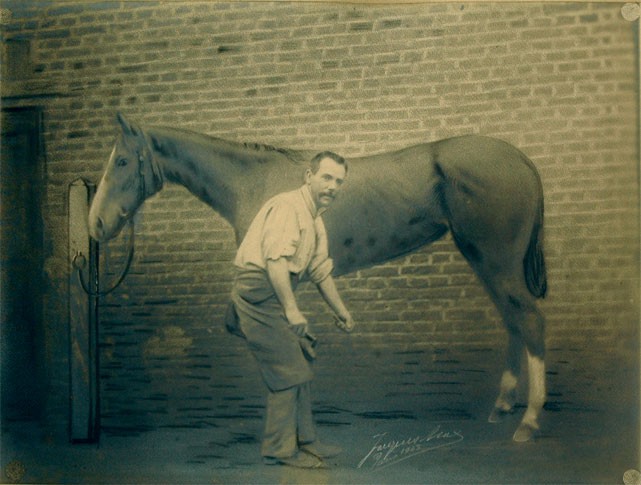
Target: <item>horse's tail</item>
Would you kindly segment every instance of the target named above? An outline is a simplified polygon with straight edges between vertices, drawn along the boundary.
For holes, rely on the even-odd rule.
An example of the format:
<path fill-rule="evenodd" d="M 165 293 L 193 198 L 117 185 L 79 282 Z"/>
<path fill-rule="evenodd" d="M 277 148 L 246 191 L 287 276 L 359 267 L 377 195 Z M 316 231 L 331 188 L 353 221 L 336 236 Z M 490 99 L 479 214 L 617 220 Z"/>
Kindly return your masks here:
<path fill-rule="evenodd" d="M 529 244 L 523 262 L 525 279 L 529 292 L 537 298 L 544 298 L 547 291 L 547 278 L 544 254 L 543 251 L 543 233 L 544 205 L 542 192 L 541 188 L 540 195 L 540 202 L 536 218 L 533 225 Z"/>

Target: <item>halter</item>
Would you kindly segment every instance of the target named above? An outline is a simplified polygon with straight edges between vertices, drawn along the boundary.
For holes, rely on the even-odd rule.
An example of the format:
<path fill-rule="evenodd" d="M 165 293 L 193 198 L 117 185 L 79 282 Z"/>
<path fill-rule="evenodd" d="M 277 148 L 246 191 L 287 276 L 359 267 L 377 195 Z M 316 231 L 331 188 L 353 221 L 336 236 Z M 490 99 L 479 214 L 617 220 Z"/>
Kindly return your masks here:
<path fill-rule="evenodd" d="M 136 151 L 138 162 L 138 175 L 140 180 L 139 189 L 139 203 L 142 204 L 142 202 L 162 189 L 164 180 L 161 170 L 153 156 L 146 139 L 143 134 L 145 142 L 144 146 L 140 149 Z M 150 174 L 146 175 L 149 170 L 145 170 L 148 164 L 150 168 Z M 150 183 L 147 183 L 147 177 L 151 178 Z"/>
<path fill-rule="evenodd" d="M 139 204 L 162 189 L 164 181 L 162 173 L 157 163 L 151 154 L 151 151 L 145 140 L 145 146 L 140 150 L 136 151 L 138 163 L 139 191 L 138 189 Z M 98 297 L 107 295 L 115 290 L 122 282 L 128 273 L 134 256 L 134 227 L 133 216 L 127 222 L 129 230 L 127 257 L 126 262 L 120 274 L 114 281 L 109 289 L 102 291 L 93 291 L 89 286 L 84 279 L 83 270 L 87 263 L 86 257 L 80 253 L 76 254 L 73 259 L 72 264 L 77 271 L 78 278 L 82 288 L 89 295 L 93 297 Z M 145 169 L 147 165 L 151 168 L 149 176 Z M 149 154 L 148 159 L 148 164 L 146 162 L 145 154 Z M 150 183 L 147 183 L 147 177 L 151 178 Z"/>

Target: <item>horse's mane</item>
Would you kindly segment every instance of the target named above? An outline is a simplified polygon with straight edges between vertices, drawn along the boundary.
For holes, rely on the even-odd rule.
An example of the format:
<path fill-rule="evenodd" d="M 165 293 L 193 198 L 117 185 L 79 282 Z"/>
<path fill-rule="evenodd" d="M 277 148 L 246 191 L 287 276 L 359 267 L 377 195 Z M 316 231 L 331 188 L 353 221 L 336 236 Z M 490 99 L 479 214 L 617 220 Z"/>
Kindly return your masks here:
<path fill-rule="evenodd" d="M 271 145 L 259 143 L 250 142 L 246 142 L 242 145 L 248 149 L 260 152 L 264 151 L 267 152 L 274 151 L 282 154 L 295 161 L 296 161 L 295 155 L 296 151 L 291 149 L 276 147 Z"/>
<path fill-rule="evenodd" d="M 179 133 L 183 135 L 183 139 L 198 140 L 207 143 L 216 143 L 232 147 L 241 147 L 246 150 L 258 153 L 266 153 L 271 152 L 283 155 L 291 162 L 295 164 L 301 164 L 305 161 L 298 150 L 277 147 L 267 144 L 251 142 L 239 142 L 221 138 L 207 134 L 199 133 L 188 129 L 164 126 L 162 127 L 155 127 L 156 131 L 159 129 L 167 133 Z M 264 162 L 268 160 L 258 156 L 257 161 Z"/>

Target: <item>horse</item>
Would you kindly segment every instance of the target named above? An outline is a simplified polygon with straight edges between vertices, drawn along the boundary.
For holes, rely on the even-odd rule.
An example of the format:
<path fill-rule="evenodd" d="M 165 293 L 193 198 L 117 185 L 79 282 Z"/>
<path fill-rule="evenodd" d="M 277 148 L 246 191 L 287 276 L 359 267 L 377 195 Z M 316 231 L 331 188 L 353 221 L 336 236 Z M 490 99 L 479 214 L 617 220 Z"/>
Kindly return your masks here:
<path fill-rule="evenodd" d="M 475 135 L 464 135 L 407 147 L 396 151 L 349 159 L 349 174 L 340 195 L 323 217 L 328 234 L 330 254 L 334 261 L 334 276 L 339 276 L 407 254 L 441 238 L 450 230 L 454 242 L 476 274 L 498 310 L 508 334 L 507 355 L 497 397 L 488 421 L 495 423 L 514 411 L 522 355 L 527 355 L 528 377 L 528 399 L 527 408 L 512 438 L 519 442 L 531 440 L 539 430 L 539 420 L 546 398 L 544 316 L 537 307 L 537 299 L 546 297 L 547 283 L 543 246 L 544 207 L 542 183 L 534 164 L 517 148 L 499 139 Z M 279 193 L 302 185 L 304 171 L 316 151 L 285 149 L 262 144 L 234 142 L 182 129 L 166 127 L 141 127 L 117 113 L 120 132 L 92 202 L 88 218 L 89 233 L 96 241 L 105 241 L 116 236 L 145 200 L 160 191 L 166 182 L 181 184 L 230 223 L 239 244 L 254 216 L 265 201 Z"/>

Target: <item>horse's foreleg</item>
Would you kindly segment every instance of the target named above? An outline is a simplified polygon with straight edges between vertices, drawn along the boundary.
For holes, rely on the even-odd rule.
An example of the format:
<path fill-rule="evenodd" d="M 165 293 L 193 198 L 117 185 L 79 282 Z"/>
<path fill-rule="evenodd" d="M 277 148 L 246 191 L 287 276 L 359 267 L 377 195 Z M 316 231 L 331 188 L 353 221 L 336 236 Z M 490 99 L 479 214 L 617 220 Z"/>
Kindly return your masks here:
<path fill-rule="evenodd" d="M 516 390 L 521 368 L 521 357 L 523 353 L 523 341 L 519 334 L 508 327 L 509 339 L 506 366 L 501 378 L 499 395 L 495 403 L 494 408 L 488 419 L 489 422 L 494 423 L 500 422 L 505 415 L 513 412 L 516 399 Z"/>

